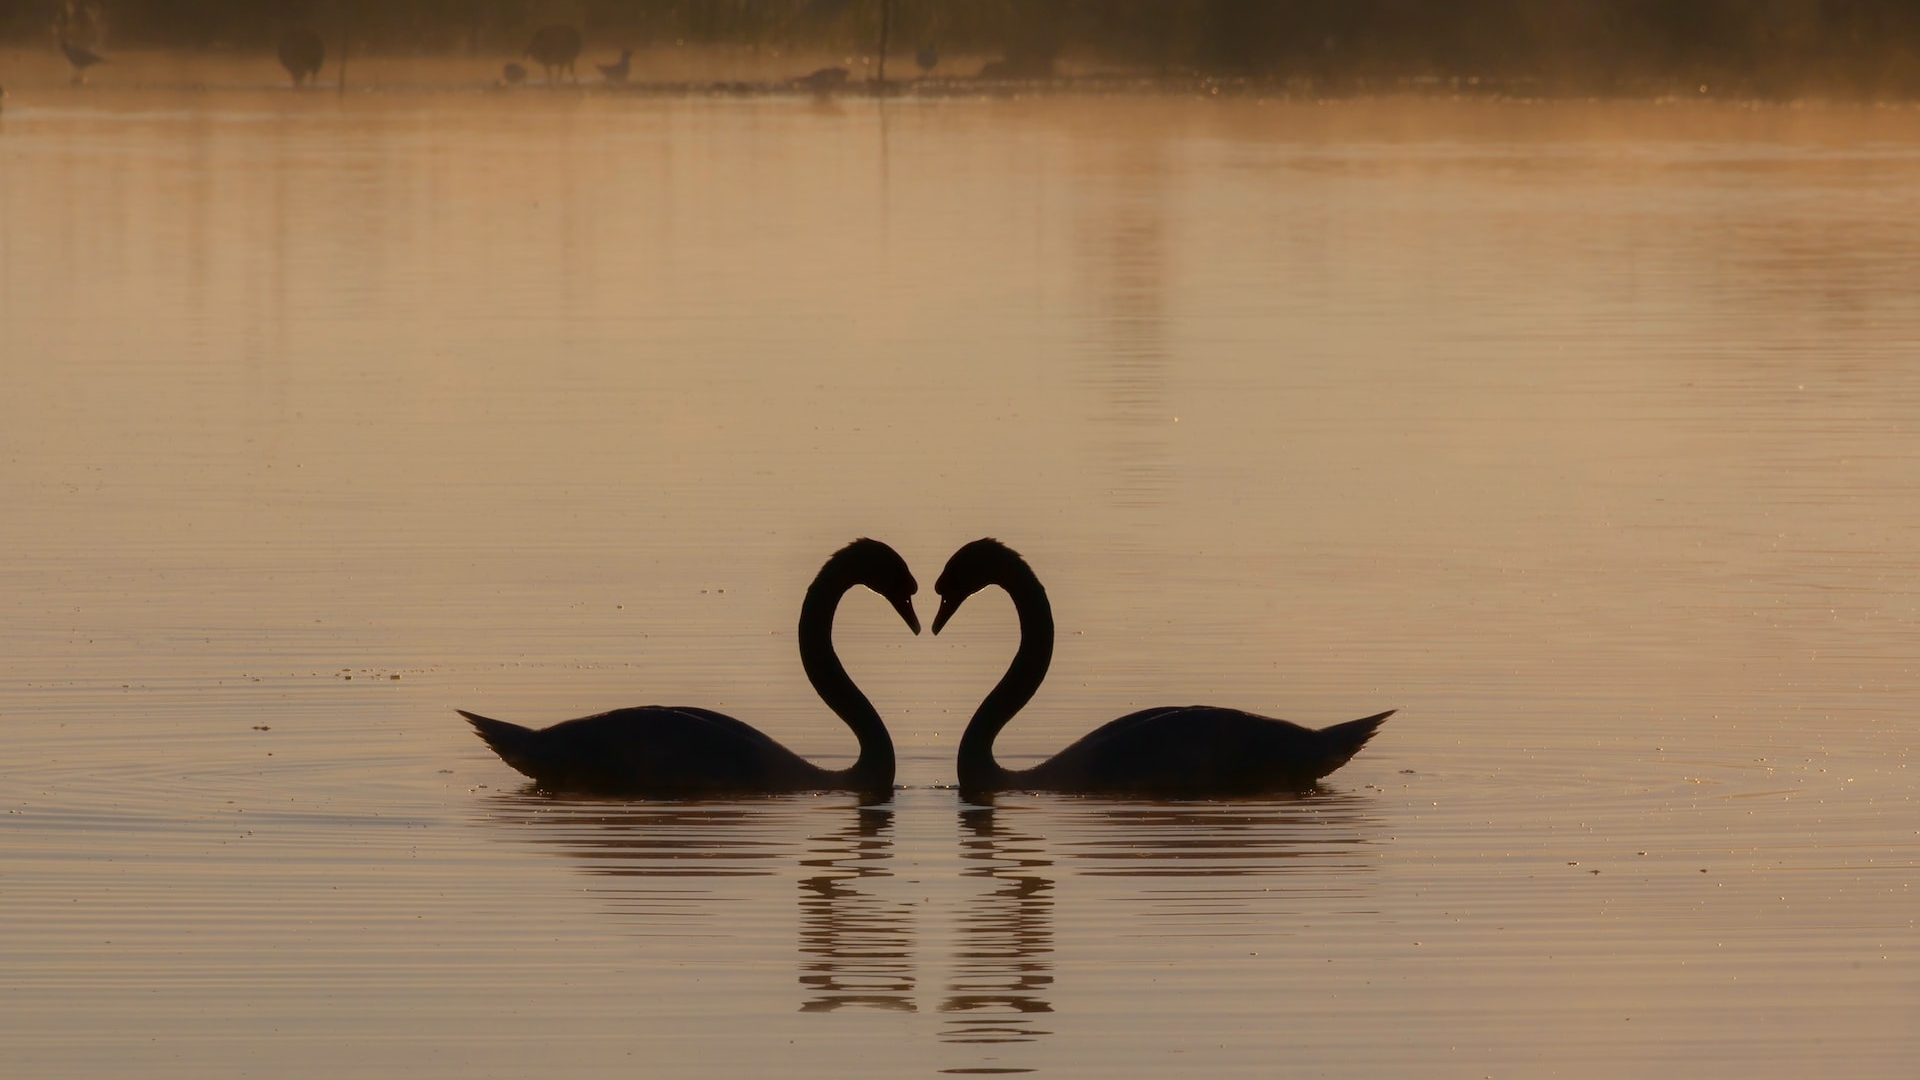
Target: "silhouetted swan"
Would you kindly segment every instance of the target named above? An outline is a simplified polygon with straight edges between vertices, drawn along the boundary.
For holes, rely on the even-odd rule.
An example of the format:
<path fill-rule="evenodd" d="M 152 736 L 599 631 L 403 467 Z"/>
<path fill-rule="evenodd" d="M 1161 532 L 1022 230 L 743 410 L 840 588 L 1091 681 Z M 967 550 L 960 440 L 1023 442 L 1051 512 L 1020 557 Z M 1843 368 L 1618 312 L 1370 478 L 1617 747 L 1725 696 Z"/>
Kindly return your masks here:
<path fill-rule="evenodd" d="M 854 731 L 859 743 L 859 757 L 849 769 L 830 770 L 811 764 L 744 722 L 697 707 L 642 706 L 615 710 L 536 730 L 458 710 L 505 762 L 549 790 L 635 797 L 690 797 L 729 794 L 845 789 L 883 798 L 891 792 L 895 769 L 894 747 L 879 715 L 839 662 L 831 641 L 832 624 L 841 596 L 862 585 L 887 598 L 916 635 L 921 630 L 910 601 L 918 587 L 903 559 L 884 542 L 860 538 L 834 554 L 816 575 L 803 600 L 798 633 L 802 666 L 820 697 Z"/>
<path fill-rule="evenodd" d="M 630 74 L 633 49 L 621 49 L 620 58 L 615 64 L 596 64 L 607 83 L 615 85 L 623 85 L 627 83 Z"/>
<path fill-rule="evenodd" d="M 936 635 L 969 596 L 992 584 L 1008 592 L 1020 620 L 1021 642 L 1009 669 L 976 711 L 962 737 L 957 758 L 959 785 L 962 793 L 1020 790 L 1183 796 L 1212 796 L 1306 789 L 1350 760 L 1393 711 L 1317 730 L 1237 710 L 1210 706 L 1161 707 L 1138 711 L 1102 725 L 1042 764 L 1026 770 L 1008 770 L 995 762 L 991 748 L 998 733 L 1038 690 L 1050 664 L 1055 629 L 1045 590 L 1022 558 L 991 537 L 966 544 L 951 557 L 935 585 L 942 602 L 931 626 Z"/>
<path fill-rule="evenodd" d="M 76 84 L 84 84 L 86 80 L 86 70 L 91 66 L 106 62 L 104 57 L 83 46 L 75 44 L 62 37 L 58 40 L 60 48 L 73 69 L 72 82 Z"/>
<path fill-rule="evenodd" d="M 302 28 L 288 29 L 281 37 L 278 46 L 278 59 L 291 78 L 294 88 L 299 89 L 307 80 L 316 79 L 324 63 L 325 49 L 322 39 L 314 31 Z"/>
<path fill-rule="evenodd" d="M 535 60 L 543 66 L 548 85 L 554 83 L 558 72 L 563 69 L 570 79 L 576 80 L 574 62 L 582 48 L 582 39 L 578 30 L 569 25 L 557 24 L 543 27 L 536 31 L 522 56 Z"/>

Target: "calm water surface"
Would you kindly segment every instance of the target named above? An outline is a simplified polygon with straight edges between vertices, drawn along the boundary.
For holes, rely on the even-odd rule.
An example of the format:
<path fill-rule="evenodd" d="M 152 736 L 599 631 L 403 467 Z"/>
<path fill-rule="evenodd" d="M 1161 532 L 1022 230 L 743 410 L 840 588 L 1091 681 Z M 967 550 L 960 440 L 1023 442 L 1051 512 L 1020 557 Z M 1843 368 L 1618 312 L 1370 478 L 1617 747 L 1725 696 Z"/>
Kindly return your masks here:
<path fill-rule="evenodd" d="M 872 1076 L 1024 1072 L 1058 1076 L 1906 1076 L 1920 1047 L 1920 635 L 1920 113 L 1865 109 L 1169 100 L 685 100 L 558 95 L 169 93 L 98 88 L 15 93 L 0 123 L 0 1040 L 21 1075 Z M 997 592 L 974 600 L 941 638 L 907 636 L 878 597 L 849 598 L 837 640 L 901 743 L 900 791 L 883 807 L 836 795 L 688 804 L 563 801 L 534 796 L 451 713 L 456 705 L 535 724 L 645 701 L 720 707 L 835 765 L 853 748 L 799 674 L 792 629 L 805 581 L 833 548 L 863 533 L 889 540 L 930 585 L 955 546 L 992 533 L 1024 552 L 1051 590 L 1062 633 L 1050 681 L 1002 745 L 1022 765 L 1130 708 L 1200 700 L 1323 724 L 1399 707 L 1377 742 L 1312 795 L 1168 805 L 1026 795 L 967 805 L 949 787 L 959 728 L 1013 651 L 1012 609 Z"/>

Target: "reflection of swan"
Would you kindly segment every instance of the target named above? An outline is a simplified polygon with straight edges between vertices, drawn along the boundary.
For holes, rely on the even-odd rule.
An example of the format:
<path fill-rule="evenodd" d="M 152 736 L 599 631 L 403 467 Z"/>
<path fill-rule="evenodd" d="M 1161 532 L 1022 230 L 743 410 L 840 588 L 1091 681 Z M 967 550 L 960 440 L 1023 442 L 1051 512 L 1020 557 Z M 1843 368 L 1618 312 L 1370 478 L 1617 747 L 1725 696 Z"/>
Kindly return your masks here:
<path fill-rule="evenodd" d="M 913 904 L 877 897 L 865 885 L 864 879 L 891 877 L 893 810 L 883 807 L 859 807 L 854 823 L 811 840 L 810 854 L 801 864 L 813 872 L 800 879 L 799 982 L 811 995 L 800 1005 L 801 1012 L 829 1012 L 855 1007 L 904 1012 L 916 1011 L 912 995 L 916 981 L 910 920 Z"/>
<path fill-rule="evenodd" d="M 711 916 L 713 905 L 698 881 L 768 877 L 779 873 L 796 845 L 787 835 L 793 816 L 791 804 L 770 798 L 741 801 L 611 803 L 601 800 L 574 800 L 531 793 L 498 791 L 479 805 L 482 821 L 516 843 L 530 841 L 559 847 L 576 862 L 581 873 L 624 881 L 593 891 L 617 898 L 620 912 Z M 806 806 L 819 806 L 820 802 L 808 797 Z"/>
<path fill-rule="evenodd" d="M 1054 624 L 1045 591 L 1027 564 L 1013 550 L 990 538 L 969 543 L 952 556 L 935 586 L 942 602 L 931 627 L 936 635 L 968 596 L 991 584 L 1003 587 L 1013 601 L 1020 621 L 1021 643 L 1007 672 L 978 708 L 963 735 L 958 754 L 958 779 L 963 793 L 1013 789 L 1199 796 L 1304 789 L 1349 761 L 1392 711 L 1317 730 L 1232 709 L 1207 706 L 1161 707 L 1135 712 L 1103 725 L 1040 765 L 1024 770 L 1008 770 L 995 763 L 991 747 L 999 731 L 1036 693 L 1050 665 Z"/>
<path fill-rule="evenodd" d="M 1027 1016 L 1053 1012 L 1048 993 L 1054 981 L 1050 956 L 1054 950 L 1052 923 L 1054 881 L 1043 872 L 1052 865 L 1035 837 L 1012 830 L 991 805 L 963 809 L 960 820 L 969 837 L 963 840 L 963 877 L 985 879 L 995 885 L 992 892 L 969 903 L 958 930 L 959 940 L 949 992 L 940 1011 L 954 1015 L 942 1037 L 945 1042 L 983 1044 L 1031 1042 L 1052 1032 L 1031 1026 Z"/>
<path fill-rule="evenodd" d="M 862 538 L 835 553 L 820 570 L 803 601 L 798 633 L 803 668 L 819 695 L 854 731 L 861 750 L 849 769 L 830 770 L 811 764 L 747 724 L 717 712 L 695 707 L 640 706 L 589 716 L 534 730 L 460 710 L 481 736 L 510 765 L 548 789 L 640 797 L 680 797 L 738 793 L 835 789 L 878 795 L 890 793 L 895 770 L 894 748 L 878 713 L 847 674 L 832 648 L 831 629 L 839 598 L 861 584 L 889 600 L 916 635 L 920 628 L 910 602 L 918 588 L 902 558 L 883 542 Z"/>
<path fill-rule="evenodd" d="M 665 949 L 685 948 L 662 967 L 695 967 L 712 958 L 710 941 L 718 939 L 757 955 L 772 955 L 776 922 L 742 917 L 738 910 L 780 895 L 790 882 L 798 883 L 797 976 L 801 1013 L 853 1010 L 914 1011 L 918 974 L 914 934 L 918 907 L 896 875 L 892 807 L 858 805 L 845 797 L 791 796 L 734 801 L 609 803 L 601 800 L 558 799 L 520 792 L 496 792 L 477 803 L 481 823 L 512 844 L 536 843 L 557 849 L 577 871 L 595 879 L 586 889 L 609 915 L 636 922 L 637 936 L 656 940 Z"/>
<path fill-rule="evenodd" d="M 1185 901 L 1203 896 L 1221 912 L 1236 910 L 1249 916 L 1292 894 L 1353 895 L 1354 881 L 1376 869 L 1365 850 L 1378 830 L 1368 811 L 1372 800 L 1352 792 L 1319 790 L 1259 800 L 1162 802 L 1073 800 L 1072 819 L 1058 824 L 1054 831 L 1075 835 L 1070 852 L 1080 878 L 1154 878 L 1153 901 L 1179 911 Z"/>

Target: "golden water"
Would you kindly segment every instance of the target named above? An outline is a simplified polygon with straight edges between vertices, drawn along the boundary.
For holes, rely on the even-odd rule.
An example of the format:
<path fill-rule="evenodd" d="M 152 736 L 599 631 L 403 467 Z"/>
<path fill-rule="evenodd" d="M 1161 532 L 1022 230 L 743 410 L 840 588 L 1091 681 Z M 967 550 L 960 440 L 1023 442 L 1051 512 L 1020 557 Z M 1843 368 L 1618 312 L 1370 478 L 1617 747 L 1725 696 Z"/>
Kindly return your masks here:
<path fill-rule="evenodd" d="M 566 94 L 177 92 L 54 85 L 9 98 L 0 129 L 0 1044 L 19 1075 L 886 1076 L 1022 1071 L 1059 1076 L 1907 1075 L 1920 1044 L 1920 826 L 1914 746 L 1920 735 L 1920 113 L 1807 107 L 1116 99 L 964 100 L 658 99 Z M 1023 551 L 1050 588 L 1062 632 L 1050 681 L 1002 743 L 1023 764 L 1132 707 L 1197 701 L 1321 724 L 1399 708 L 1374 744 L 1307 798 L 1166 805 L 1019 795 L 974 808 L 949 789 L 959 728 L 1013 651 L 1011 606 L 983 594 L 939 637 L 913 637 L 864 592 L 843 607 L 838 641 L 901 744 L 901 791 L 878 809 L 839 795 L 677 805 L 552 801 L 529 794 L 451 712 L 456 705 L 533 724 L 648 701 L 724 708 L 816 759 L 844 764 L 853 746 L 800 676 L 792 636 L 801 590 L 828 552 L 868 533 L 894 544 L 930 586 L 955 546 L 990 533 Z"/>

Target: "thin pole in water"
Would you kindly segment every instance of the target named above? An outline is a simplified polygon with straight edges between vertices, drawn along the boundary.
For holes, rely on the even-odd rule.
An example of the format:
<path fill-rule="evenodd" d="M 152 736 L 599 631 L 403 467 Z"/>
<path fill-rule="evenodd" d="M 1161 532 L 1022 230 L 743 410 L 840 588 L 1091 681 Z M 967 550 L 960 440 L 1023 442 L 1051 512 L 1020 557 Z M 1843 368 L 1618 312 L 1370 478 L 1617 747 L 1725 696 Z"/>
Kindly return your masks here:
<path fill-rule="evenodd" d="M 883 90 L 886 81 L 885 72 L 886 56 L 889 43 L 892 8 L 892 0 L 881 0 L 881 21 L 878 53 L 877 80 Z"/>
<path fill-rule="evenodd" d="M 347 88 L 347 72 L 350 37 L 347 3 L 342 3 L 340 10 L 340 59 L 337 89 L 337 95 L 343 97 Z"/>

